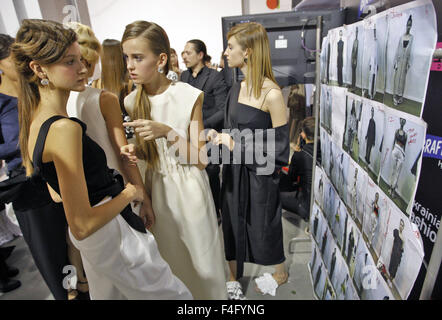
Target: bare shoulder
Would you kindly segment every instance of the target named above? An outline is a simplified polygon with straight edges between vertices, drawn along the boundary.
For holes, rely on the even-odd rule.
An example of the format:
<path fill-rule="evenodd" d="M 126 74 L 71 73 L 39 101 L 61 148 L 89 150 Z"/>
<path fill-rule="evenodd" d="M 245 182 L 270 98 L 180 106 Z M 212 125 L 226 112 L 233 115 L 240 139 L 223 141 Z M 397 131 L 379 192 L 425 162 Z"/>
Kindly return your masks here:
<path fill-rule="evenodd" d="M 103 100 L 109 101 L 110 100 L 117 100 L 118 102 L 118 96 L 113 93 L 109 91 L 103 89 L 100 95 L 100 99 Z"/>
<path fill-rule="evenodd" d="M 82 134 L 82 127 L 78 122 L 71 120 L 67 118 L 63 118 L 54 122 L 51 126 L 48 133 L 48 139 L 51 138 L 51 140 L 57 141 L 58 140 L 63 141 L 63 139 L 70 137 L 77 137 Z"/>

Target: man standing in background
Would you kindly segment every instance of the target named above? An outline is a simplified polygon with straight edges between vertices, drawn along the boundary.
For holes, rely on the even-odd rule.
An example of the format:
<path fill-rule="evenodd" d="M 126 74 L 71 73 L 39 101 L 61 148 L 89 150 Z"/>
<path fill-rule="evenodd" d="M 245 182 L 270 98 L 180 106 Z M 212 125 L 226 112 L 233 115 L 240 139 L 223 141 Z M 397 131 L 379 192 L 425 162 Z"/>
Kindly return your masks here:
<path fill-rule="evenodd" d="M 182 57 L 187 68 L 181 75 L 181 81 L 187 83 L 204 92 L 204 99 L 202 111 L 203 113 L 203 123 L 205 129 L 214 129 L 219 132 L 223 130 L 224 114 L 224 107 L 226 100 L 228 91 L 223 74 L 214 69 L 209 68 L 205 65 L 209 58 L 206 46 L 202 40 L 194 39 L 187 42 L 183 51 Z M 208 175 L 218 217 L 220 217 L 220 181 L 219 177 L 220 169 L 220 164 L 209 163 L 206 169 Z"/>

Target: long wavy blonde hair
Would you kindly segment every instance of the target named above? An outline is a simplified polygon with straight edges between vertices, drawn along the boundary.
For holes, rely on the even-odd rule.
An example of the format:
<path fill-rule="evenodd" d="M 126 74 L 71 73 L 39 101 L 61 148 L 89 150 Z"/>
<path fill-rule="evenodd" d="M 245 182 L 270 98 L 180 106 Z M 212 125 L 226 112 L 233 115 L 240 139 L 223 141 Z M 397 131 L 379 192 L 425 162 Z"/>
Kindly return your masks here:
<path fill-rule="evenodd" d="M 164 52 L 167 56 L 167 62 L 164 68 L 164 74 L 168 73 L 170 69 L 170 43 L 167 35 L 163 28 L 153 22 L 141 21 L 136 21 L 126 26 L 121 43 L 131 39 L 140 38 L 143 40 L 147 41 L 150 49 L 154 54 L 158 56 Z M 147 93 L 142 85 L 137 90 L 136 101 L 133 116 L 134 119 L 143 119 L 152 120 L 151 113 L 151 105 Z M 145 141 L 138 135 L 136 135 L 137 144 L 146 162 L 148 168 L 153 168 L 157 166 L 159 159 L 159 154 L 154 140 L 150 141 Z"/>
<path fill-rule="evenodd" d="M 257 100 L 260 96 L 264 81 L 266 77 L 276 83 L 273 73 L 272 68 L 270 54 L 269 42 L 266 30 L 261 24 L 254 22 L 249 22 L 236 25 L 230 29 L 227 35 L 227 39 L 228 39 L 234 36 L 237 41 L 243 50 L 249 49 L 249 57 L 247 60 L 247 73 L 245 76 L 246 85 L 249 93 L 254 95 Z"/>
<path fill-rule="evenodd" d="M 66 51 L 77 39 L 75 32 L 68 28 L 64 28 L 62 24 L 51 21 L 35 19 L 24 19 L 17 33 L 15 42 L 11 47 L 11 53 L 14 60 L 19 78 L 18 110 L 19 114 L 19 141 L 23 165 L 26 169 L 26 174 L 31 175 L 33 171 L 31 159 L 28 150 L 28 142 L 31 122 L 40 102 L 40 95 L 39 88 L 41 85 L 40 80 L 30 67 L 29 65 L 31 61 L 35 61 L 43 65 L 50 65 L 59 61 L 63 56 Z"/>

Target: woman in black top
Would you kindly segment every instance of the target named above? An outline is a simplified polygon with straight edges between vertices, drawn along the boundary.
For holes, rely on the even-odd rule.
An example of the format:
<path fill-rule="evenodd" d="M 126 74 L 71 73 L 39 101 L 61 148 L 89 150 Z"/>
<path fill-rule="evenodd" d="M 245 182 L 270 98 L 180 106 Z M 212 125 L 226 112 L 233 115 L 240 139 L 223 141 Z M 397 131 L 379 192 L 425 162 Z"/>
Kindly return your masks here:
<path fill-rule="evenodd" d="M 83 64 L 75 32 L 58 23 L 44 20 L 29 20 L 25 19 L 19 29 L 12 51 L 20 81 L 19 107 L 20 129 L 20 143 L 23 162 L 28 175 L 39 173 L 47 183 L 52 197 L 62 199 L 71 241 L 80 250 L 85 271 L 88 278 L 91 299 L 190 299 L 191 295 L 181 281 L 176 278 L 159 254 L 154 238 L 145 228 L 143 221 L 131 211 L 130 202 L 143 200 L 143 187 L 128 183 L 124 189 L 108 168 L 104 151 L 85 134 L 86 125 L 77 119 L 67 117 L 66 105 L 71 90 L 80 91 L 85 89 L 87 70 Z"/>
<path fill-rule="evenodd" d="M 280 188 L 281 192 L 281 200 L 283 209 L 287 210 L 296 214 L 303 218 L 305 221 L 309 221 L 311 187 L 312 183 L 313 156 L 314 144 L 314 133 L 315 121 L 314 117 L 308 117 L 301 122 L 301 129 L 300 140 L 298 144 L 298 149 L 293 153 L 290 164 L 288 175 L 281 178 Z M 320 145 L 318 142 L 317 163 L 321 161 Z"/>

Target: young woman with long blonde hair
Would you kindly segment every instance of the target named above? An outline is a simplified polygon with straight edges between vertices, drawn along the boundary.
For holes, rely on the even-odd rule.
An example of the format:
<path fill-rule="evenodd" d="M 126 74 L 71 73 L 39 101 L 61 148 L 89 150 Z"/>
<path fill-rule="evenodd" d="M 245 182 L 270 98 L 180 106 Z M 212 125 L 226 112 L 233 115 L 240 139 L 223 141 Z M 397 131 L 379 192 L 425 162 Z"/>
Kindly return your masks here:
<path fill-rule="evenodd" d="M 235 83 L 229 93 L 225 111 L 224 127 L 232 131 L 220 133 L 211 130 L 207 136 L 216 144 L 223 144 L 230 150 L 233 163 L 223 163 L 222 196 L 222 222 L 226 255 L 230 268 L 230 280 L 227 284 L 230 299 L 244 299 L 241 285 L 237 280 L 243 276 L 243 262 L 250 262 L 262 265 L 276 265 L 273 275 L 267 274 L 255 280 L 261 293 L 273 294 L 277 287 L 287 281 L 288 277 L 284 264 L 285 259 L 283 245 L 281 214 L 281 202 L 279 196 L 277 169 L 288 163 L 289 153 L 289 136 L 286 113 L 286 107 L 281 91 L 274 78 L 271 65 L 267 33 L 261 24 L 251 22 L 236 25 L 227 33 L 228 44 L 225 54 L 230 68 L 240 68 L 245 76 L 244 81 Z M 255 159 L 256 152 L 261 152 L 268 162 L 264 164 Z M 275 168 L 269 172 L 259 171 L 269 164 Z M 274 151 L 265 149 L 273 143 Z M 261 130 L 262 134 L 256 134 L 257 130 Z M 274 132 L 275 140 L 270 138 Z"/>

